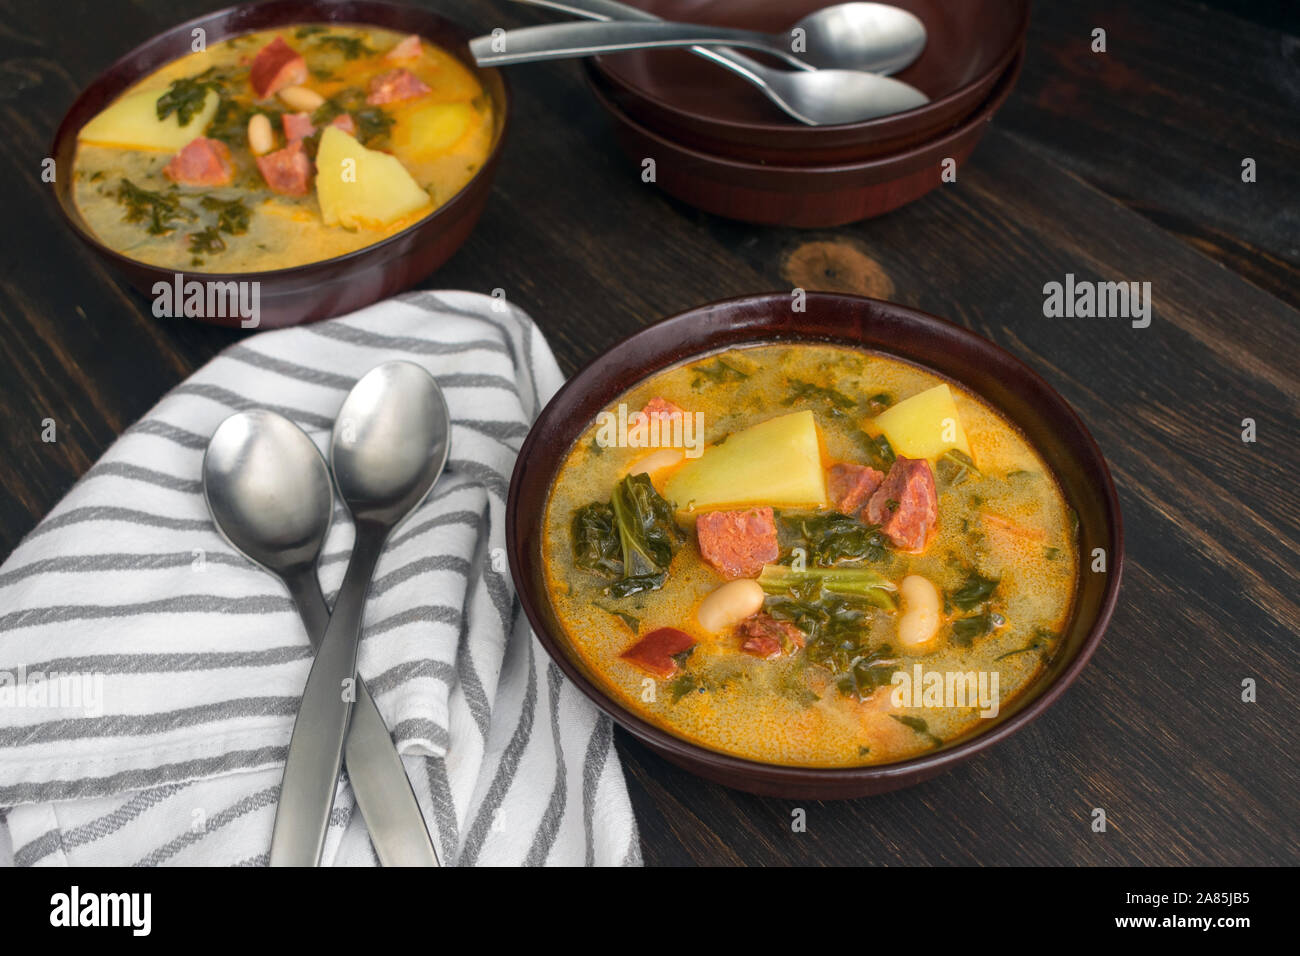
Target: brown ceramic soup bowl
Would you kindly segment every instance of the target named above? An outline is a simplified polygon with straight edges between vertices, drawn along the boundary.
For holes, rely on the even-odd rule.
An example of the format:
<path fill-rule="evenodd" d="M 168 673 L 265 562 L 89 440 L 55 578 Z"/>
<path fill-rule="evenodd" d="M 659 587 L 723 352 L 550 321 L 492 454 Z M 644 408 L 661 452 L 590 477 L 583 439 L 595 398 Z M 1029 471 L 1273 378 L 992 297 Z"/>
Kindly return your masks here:
<path fill-rule="evenodd" d="M 1011 93 L 1025 57 L 1021 51 L 1002 75 L 987 100 L 965 120 L 936 137 L 904 149 L 859 162 L 825 165 L 784 166 L 770 163 L 752 163 L 695 150 L 668 139 L 637 123 L 614 102 L 598 71 L 588 66 L 588 81 L 595 97 L 613 119 L 616 139 L 639 177 L 646 157 L 655 159 L 655 183 L 665 192 L 690 205 L 717 215 L 750 223 L 808 228 L 828 228 L 883 215 L 919 199 L 943 183 L 944 160 L 953 160 L 959 168 L 973 152 L 993 116 Z"/>
<path fill-rule="evenodd" d="M 986 100 L 1024 43 L 1029 17 L 1030 0 L 894 0 L 894 4 L 915 14 L 927 28 L 927 45 L 918 60 L 896 76 L 926 93 L 932 102 L 911 110 L 858 123 L 810 127 L 789 118 L 746 81 L 684 50 L 655 50 L 598 57 L 591 62 L 609 89 L 609 95 L 631 119 L 665 138 L 698 151 L 754 163 L 809 165 L 862 161 L 919 144 L 960 123 Z M 828 4 L 822 0 L 631 0 L 631 4 L 667 19 L 782 33 L 790 28 L 798 19 Z"/>
<path fill-rule="evenodd" d="M 356 23 L 421 35 L 463 61 L 479 78 L 493 103 L 497 124 L 493 148 L 479 171 L 456 195 L 422 219 L 398 233 L 354 252 L 317 262 L 276 270 L 238 273 L 186 272 L 185 279 L 206 282 L 260 282 L 260 328 L 273 328 L 314 321 L 351 312 L 415 285 L 447 260 L 466 240 L 487 201 L 509 118 L 509 91 L 499 71 L 476 68 L 466 43 L 472 34 L 442 17 L 420 8 L 370 0 L 272 0 L 232 7 L 188 21 L 159 34 L 112 64 L 78 96 L 58 127 L 50 153 L 61 173 L 72 170 L 78 133 L 85 123 L 141 78 L 190 51 L 194 29 L 203 29 L 209 44 L 240 34 L 306 22 Z M 76 235 L 142 294 L 152 296 L 155 283 L 174 284 L 175 271 L 139 262 L 108 247 L 92 234 L 73 202 L 71 175 L 61 174 L 54 185 L 60 211 Z M 196 318 L 217 324 L 240 326 L 240 316 L 205 315 Z"/>
<path fill-rule="evenodd" d="M 1064 399 L 1036 373 L 994 344 L 949 322 L 897 304 L 853 296 L 809 292 L 805 311 L 793 312 L 789 291 L 718 301 L 666 319 L 627 337 L 576 374 L 550 401 L 525 439 L 512 477 L 507 504 L 507 550 L 513 579 L 524 610 L 544 647 L 574 684 L 622 727 L 666 759 L 709 780 L 763 795 L 820 799 L 860 797 L 912 785 L 986 749 L 1039 717 L 1080 673 L 1099 644 L 1117 601 L 1123 562 L 1123 533 L 1118 499 L 1105 460 L 1085 426 Z M 600 412 L 636 383 L 664 369 L 739 345 L 784 342 L 833 343 L 871 350 L 916 364 L 959 382 L 1014 422 L 1051 467 L 1069 504 L 1079 515 L 1079 551 L 1084 557 L 1101 547 L 1109 557 L 1109 573 L 1095 573 L 1081 560 L 1074 604 L 1059 650 L 1038 680 L 1007 704 L 996 720 L 927 754 L 896 763 L 853 768 L 806 768 L 762 763 L 714 751 L 677 736 L 621 705 L 571 647 L 552 607 L 545 582 L 541 544 L 550 489 L 572 445 Z"/>

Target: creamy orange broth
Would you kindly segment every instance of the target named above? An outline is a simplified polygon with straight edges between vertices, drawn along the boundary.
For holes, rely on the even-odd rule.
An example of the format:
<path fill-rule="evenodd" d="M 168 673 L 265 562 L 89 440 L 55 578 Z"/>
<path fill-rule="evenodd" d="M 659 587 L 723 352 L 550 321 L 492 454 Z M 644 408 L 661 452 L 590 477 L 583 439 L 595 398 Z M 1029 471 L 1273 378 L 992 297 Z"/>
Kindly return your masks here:
<path fill-rule="evenodd" d="M 342 255 L 375 243 L 410 226 L 456 194 L 483 165 L 499 133 L 491 102 L 474 73 L 455 57 L 424 39 L 420 58 L 390 63 L 383 58 L 405 35 L 376 27 L 332 24 L 301 24 L 229 38 L 165 65 L 124 92 L 119 100 L 139 90 L 157 90 L 161 96 L 176 79 L 195 77 L 214 67 L 230 72 L 222 94 L 243 109 L 269 112 L 278 148 L 285 146 L 279 113 L 296 111 L 274 96 L 257 102 L 248 83 L 248 61 L 277 35 L 305 57 L 310 74 L 302 85 L 328 99 L 351 87 L 364 91 L 371 78 L 399 66 L 410 71 L 432 89 L 427 95 L 379 107 L 392 123 L 390 131 L 363 145 L 394 154 L 430 197 L 431 205 L 376 229 L 325 225 L 314 188 L 303 197 L 275 194 L 264 183 L 243 133 L 224 139 L 232 151 L 236 174 L 231 185 L 216 187 L 175 187 L 161 174 L 173 152 L 79 143 L 74 162 L 74 197 L 78 210 L 95 235 L 109 247 L 138 261 L 189 272 L 244 272 L 286 268 Z M 181 222 L 162 235 L 152 235 L 142 223 L 128 222 L 115 191 L 123 178 L 147 190 L 167 193 L 175 188 L 195 220 Z M 472 112 L 463 132 L 450 143 L 431 151 L 411 142 L 411 125 L 430 103 L 465 104 Z M 203 196 L 242 200 L 251 210 L 247 233 L 221 236 L 226 248 L 219 252 L 195 252 L 188 237 L 218 221 L 215 214 L 198 204 Z M 349 60 L 344 47 L 320 42 L 325 37 L 364 44 L 364 51 Z M 208 136 L 220 121 L 221 113 L 209 125 Z"/>
<path fill-rule="evenodd" d="M 543 552 L 551 601 L 572 645 L 617 700 L 659 726 L 712 749 L 777 765 L 836 767 L 890 762 L 912 757 L 979 726 L 979 707 L 894 706 L 888 685 L 861 702 L 838 691 L 816 667 L 802 667 L 801 652 L 766 661 L 740 652 L 735 636 L 707 634 L 694 619 L 695 606 L 724 579 L 701 558 L 693 536 L 676 555 L 663 589 L 616 600 L 603 591 L 609 581 L 573 565 L 571 522 L 576 508 L 607 499 L 614 484 L 647 449 L 596 447 L 594 422 L 569 452 L 548 499 Z M 1006 624 L 962 648 L 949 637 L 949 620 L 964 613 L 954 609 L 946 616 L 935 648 L 914 657 L 898 651 L 899 666 L 911 675 L 917 662 L 927 671 L 997 671 L 1001 709 L 1035 680 L 1060 638 L 1025 652 L 1044 631 L 1059 636 L 1070 612 L 1078 559 L 1073 516 L 1047 466 L 1011 423 L 976 397 L 950 382 L 979 474 L 938 493 L 938 530 L 922 555 L 895 552 L 875 567 L 896 583 L 908 574 L 924 575 L 946 593 L 961 587 L 967 565 L 1000 580 L 993 603 Z M 729 351 L 723 357 L 749 375 L 744 380 L 713 383 L 695 371 L 716 357 L 670 369 L 636 385 L 617 400 L 637 410 L 656 395 L 703 414 L 707 441 L 802 407 L 813 409 L 823 438 L 826 461 L 864 461 L 852 429 L 872 430 L 864 415 L 834 416 L 823 401 L 784 403 L 792 378 L 831 387 L 857 400 L 883 392 L 899 401 L 945 381 L 926 370 L 879 355 L 834 346 L 772 345 Z M 699 641 L 685 667 L 709 678 L 707 691 L 692 690 L 673 702 L 668 680 L 656 680 L 618 656 L 638 638 L 612 610 L 637 618 L 637 635 L 668 625 L 687 632 Z M 898 612 L 880 610 L 869 623 L 871 644 L 894 643 Z M 896 717 L 923 719 L 922 731 Z"/>

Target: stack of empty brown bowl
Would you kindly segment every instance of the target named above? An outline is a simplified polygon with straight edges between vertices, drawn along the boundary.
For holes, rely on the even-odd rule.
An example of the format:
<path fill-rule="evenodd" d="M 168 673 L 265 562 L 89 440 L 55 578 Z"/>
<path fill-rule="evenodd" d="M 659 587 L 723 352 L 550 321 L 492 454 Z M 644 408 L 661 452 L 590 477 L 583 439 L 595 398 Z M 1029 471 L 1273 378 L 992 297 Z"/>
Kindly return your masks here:
<path fill-rule="evenodd" d="M 744 80 L 685 50 L 653 50 L 606 55 L 587 61 L 587 80 L 600 103 L 613 116 L 620 145 L 640 170 L 647 159 L 654 159 L 654 180 L 666 193 L 708 212 L 749 222 L 804 227 L 829 227 L 881 215 L 920 198 L 943 181 L 944 169 L 959 166 L 971 155 L 988 121 L 1008 96 L 1022 64 L 1030 0 L 889 0 L 919 17 L 927 29 L 927 45 L 919 58 L 896 76 L 924 92 L 931 101 L 922 107 L 858 123 L 809 127 L 787 116 Z M 630 4 L 667 19 L 782 33 L 796 20 L 827 4 L 822 0 L 626 0 Z"/>

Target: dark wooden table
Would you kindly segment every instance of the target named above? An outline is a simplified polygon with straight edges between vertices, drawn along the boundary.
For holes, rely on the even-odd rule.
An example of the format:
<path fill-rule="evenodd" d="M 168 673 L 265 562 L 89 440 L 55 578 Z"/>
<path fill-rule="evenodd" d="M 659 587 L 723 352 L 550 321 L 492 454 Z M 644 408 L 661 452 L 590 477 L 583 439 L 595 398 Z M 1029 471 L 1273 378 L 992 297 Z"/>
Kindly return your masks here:
<path fill-rule="evenodd" d="M 705 783 L 667 764 L 621 733 L 618 740 L 649 863 L 1229 863 L 1299 863 L 1297 526 L 1297 345 L 1300 293 L 1300 30 L 1288 1 L 1083 0 L 1037 4 L 1021 83 L 956 183 L 880 220 L 820 233 L 748 227 L 691 210 L 642 183 L 619 155 L 574 63 L 539 64 L 512 71 L 517 118 L 489 207 L 475 235 L 427 285 L 485 291 L 500 287 L 539 321 L 568 373 L 638 326 L 710 299 L 791 286 L 872 293 L 951 318 L 1005 346 L 1047 377 L 1080 411 L 1107 455 L 1122 493 L 1129 559 L 1119 609 L 1102 647 L 1080 680 L 1045 717 L 989 753 L 917 788 L 869 800 L 807 805 L 807 832 L 791 832 L 792 801 L 754 798 Z M 194 0 L 100 0 L 93 4 L 0 0 L 0 173 L 5 199 L 0 244 L 0 553 L 7 554 L 128 424 L 240 333 L 150 317 L 145 300 L 121 286 L 63 227 L 39 170 L 54 128 L 78 89 L 119 54 L 169 24 L 223 4 Z M 1042 286 L 1069 273 L 1082 278 L 1152 282 L 1155 319 L 1143 330 L 1116 319 L 1045 319 Z M 543 22 L 549 15 L 508 3 L 439 2 L 455 20 L 486 29 Z M 1108 53 L 1089 51 L 1093 28 L 1107 29 Z M 58 421 L 58 443 L 39 440 L 44 418 Z M 1107 810 L 1107 833 L 1090 830 L 1095 807 Z M 1243 679 L 1257 681 L 1258 702 L 1242 702 Z M 1257 182 L 1242 182 L 1244 158 L 1256 160 Z M 1241 441 L 1245 418 L 1256 422 L 1257 441 Z"/>

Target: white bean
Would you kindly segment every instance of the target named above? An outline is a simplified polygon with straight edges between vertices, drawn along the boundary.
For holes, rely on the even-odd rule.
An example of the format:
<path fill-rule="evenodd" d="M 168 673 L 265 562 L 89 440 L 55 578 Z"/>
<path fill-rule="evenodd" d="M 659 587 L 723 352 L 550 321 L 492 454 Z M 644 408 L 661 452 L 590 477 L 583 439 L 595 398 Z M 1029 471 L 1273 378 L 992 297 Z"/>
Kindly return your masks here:
<path fill-rule="evenodd" d="M 263 155 L 271 151 L 274 145 L 274 140 L 272 128 L 269 118 L 264 113 L 256 113 L 249 119 L 247 134 L 249 148 L 256 155 Z"/>
<path fill-rule="evenodd" d="M 280 90 L 278 95 L 288 106 L 299 111 L 311 112 L 319 108 L 325 101 L 323 96 L 307 88 L 300 86 L 289 86 Z"/>
<path fill-rule="evenodd" d="M 739 579 L 724 584 L 705 597 L 696 610 L 697 621 L 704 630 L 713 633 L 720 633 L 758 612 L 763 606 L 765 593 L 757 581 L 750 579 Z"/>
<path fill-rule="evenodd" d="M 903 613 L 898 622 L 898 638 L 903 647 L 916 648 L 933 639 L 939 627 L 941 612 L 941 601 L 939 592 L 935 585 L 926 578 L 918 575 L 908 575 L 901 582 L 899 588 Z"/>

